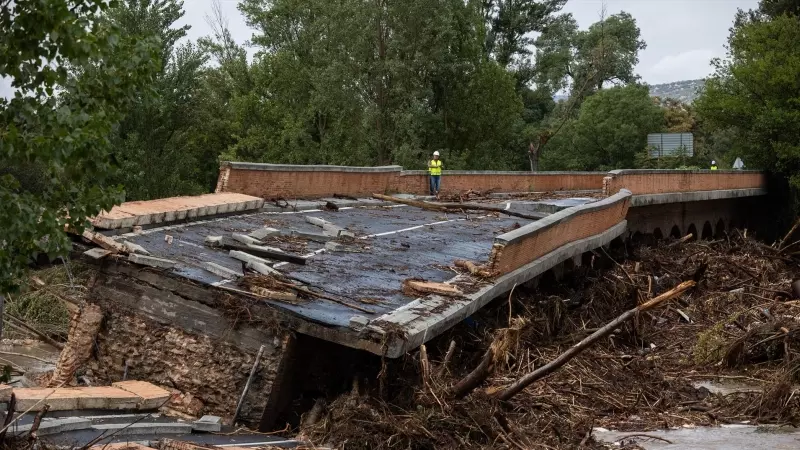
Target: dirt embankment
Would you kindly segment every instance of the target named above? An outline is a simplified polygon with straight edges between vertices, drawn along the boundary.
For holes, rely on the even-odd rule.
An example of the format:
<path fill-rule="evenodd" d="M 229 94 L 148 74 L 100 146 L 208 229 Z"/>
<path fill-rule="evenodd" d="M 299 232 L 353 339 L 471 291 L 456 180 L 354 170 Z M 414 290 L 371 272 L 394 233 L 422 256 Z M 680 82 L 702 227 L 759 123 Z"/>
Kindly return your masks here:
<path fill-rule="evenodd" d="M 395 364 L 388 363 L 384 372 L 388 386 L 380 397 L 376 382 L 334 400 L 325 410 L 308 414 L 301 434 L 316 442 L 349 449 L 405 448 L 410 449 L 456 448 L 460 449 L 603 448 L 590 434 L 593 427 L 627 430 L 645 430 L 692 425 L 709 426 L 748 421 L 753 424 L 796 424 L 800 422 L 800 396 L 794 395 L 800 362 L 800 305 L 790 285 L 800 272 L 790 251 L 780 251 L 735 232 L 728 238 L 711 242 L 662 242 L 596 253 L 590 266 L 581 267 L 560 283 L 542 282 L 536 290 L 517 288 L 507 301 L 502 300 L 428 345 L 424 355 L 418 352 Z M 637 315 L 548 377 L 541 379 L 504 403 L 495 395 L 521 376 L 549 362 L 622 313 L 690 279 L 698 281 L 697 286 L 661 308 Z M 463 399 L 454 398 L 452 387 L 482 363 L 488 364 L 489 377 Z M 756 392 L 713 394 L 696 383 L 715 379 L 733 380 L 753 387 Z M 455 344 L 448 364 L 442 364 L 452 340 Z M 497 352 L 487 361 L 482 359 L 492 344 Z"/>

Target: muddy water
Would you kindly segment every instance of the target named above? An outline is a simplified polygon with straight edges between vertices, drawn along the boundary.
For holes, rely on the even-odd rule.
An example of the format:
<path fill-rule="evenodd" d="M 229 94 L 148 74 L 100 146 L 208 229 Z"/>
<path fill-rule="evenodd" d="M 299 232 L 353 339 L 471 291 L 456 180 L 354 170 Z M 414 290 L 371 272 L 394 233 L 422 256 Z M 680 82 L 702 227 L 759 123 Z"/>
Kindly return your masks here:
<path fill-rule="evenodd" d="M 617 445 L 634 443 L 646 449 L 726 450 L 745 449 L 762 449 L 769 450 L 800 449 L 800 430 L 788 427 L 739 425 L 724 425 L 720 427 L 690 427 L 678 429 L 647 432 L 619 432 L 598 428 L 594 429 L 594 437 L 599 441 Z M 713 394 L 722 395 L 762 392 L 759 386 L 727 380 L 703 380 L 692 384 L 696 389 L 704 388 Z M 649 438 L 644 436 L 654 436 L 668 441 Z"/>
<path fill-rule="evenodd" d="M 681 429 L 638 433 L 634 432 L 617 432 L 600 429 L 595 429 L 594 436 L 598 441 L 619 445 L 626 443 L 634 443 L 646 449 L 722 450 L 749 449 L 780 450 L 800 448 L 800 432 L 793 428 L 785 427 L 760 427 L 744 425 L 727 425 L 716 428 L 687 428 Z M 671 443 L 645 437 L 641 435 L 654 436 L 670 441 Z M 632 435 L 640 435 L 637 437 L 625 438 Z"/>
<path fill-rule="evenodd" d="M 0 344 L 0 366 L 10 365 L 24 371 L 40 372 L 54 369 L 60 351 L 56 348 L 45 343 L 37 341 L 16 341 L 3 340 Z"/>

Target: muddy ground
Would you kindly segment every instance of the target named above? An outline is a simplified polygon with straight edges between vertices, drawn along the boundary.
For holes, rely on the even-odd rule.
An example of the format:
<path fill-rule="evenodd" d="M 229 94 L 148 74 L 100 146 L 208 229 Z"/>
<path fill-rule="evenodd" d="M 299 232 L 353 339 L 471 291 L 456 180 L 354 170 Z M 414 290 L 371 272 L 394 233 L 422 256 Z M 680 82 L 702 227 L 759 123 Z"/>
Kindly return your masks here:
<path fill-rule="evenodd" d="M 795 395 L 800 360 L 800 303 L 790 286 L 800 273 L 793 244 L 779 250 L 780 245 L 767 246 L 739 231 L 714 241 L 670 241 L 630 243 L 597 253 L 559 282 L 546 275 L 536 288 L 517 287 L 508 299 L 500 299 L 445 335 L 429 343 L 424 352 L 413 353 L 401 361 L 384 361 L 380 378 L 356 381 L 353 391 L 307 413 L 300 434 L 314 442 L 349 449 L 468 449 L 605 448 L 611 444 L 595 441 L 594 428 L 645 433 L 656 429 L 748 423 L 796 426 L 800 421 L 800 396 Z M 697 280 L 697 286 L 656 310 L 640 313 L 548 377 L 541 379 L 504 403 L 495 398 L 516 379 L 550 361 L 622 313 L 688 280 Z M 489 348 L 496 350 L 488 361 L 489 377 L 463 398 L 455 398 L 452 387 L 481 363 Z M 749 388 L 711 392 L 703 381 L 739 382 Z M 635 448 L 644 438 L 625 440 L 626 448 Z M 441 364 L 453 341 L 455 345 L 448 365 Z"/>

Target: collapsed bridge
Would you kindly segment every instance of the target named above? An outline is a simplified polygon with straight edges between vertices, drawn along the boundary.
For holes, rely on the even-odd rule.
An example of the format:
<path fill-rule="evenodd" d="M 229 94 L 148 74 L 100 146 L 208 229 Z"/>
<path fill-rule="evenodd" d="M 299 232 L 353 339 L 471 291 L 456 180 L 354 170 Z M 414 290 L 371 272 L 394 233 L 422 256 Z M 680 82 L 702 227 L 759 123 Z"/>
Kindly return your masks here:
<path fill-rule="evenodd" d="M 306 371 L 335 371 L 336 364 L 313 368 L 345 347 L 395 359 L 436 337 L 514 287 L 586 262 L 594 250 L 636 234 L 711 237 L 735 227 L 754 226 L 767 193 L 765 173 L 746 171 L 671 171 L 633 170 L 581 173 L 446 172 L 445 189 L 492 191 L 482 202 L 492 207 L 517 213 L 433 211 L 371 198 L 373 193 L 391 194 L 404 199 L 425 194 L 425 174 L 396 167 L 368 168 L 227 163 L 222 166 L 216 193 L 203 196 L 126 203 L 93 219 L 95 231 L 83 235 L 91 247 L 83 258 L 97 267 L 89 298 L 105 311 L 105 324 L 98 337 L 99 356 L 88 365 L 97 377 L 117 381 L 125 372 L 138 379 L 175 387 L 187 393 L 186 414 L 214 413 L 231 418 L 237 405 L 236 395 L 245 388 L 252 363 L 261 355 L 240 416 L 260 423 L 262 431 L 270 429 L 291 401 L 294 387 Z"/>

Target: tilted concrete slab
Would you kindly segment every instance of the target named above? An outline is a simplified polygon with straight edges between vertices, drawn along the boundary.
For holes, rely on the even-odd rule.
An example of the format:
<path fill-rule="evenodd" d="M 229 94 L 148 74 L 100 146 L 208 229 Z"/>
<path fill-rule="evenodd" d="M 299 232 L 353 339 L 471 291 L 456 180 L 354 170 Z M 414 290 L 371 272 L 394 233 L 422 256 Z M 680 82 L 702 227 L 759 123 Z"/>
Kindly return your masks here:
<path fill-rule="evenodd" d="M 125 386 L 128 390 L 113 386 L 82 387 L 68 388 L 17 388 L 13 390 L 16 400 L 15 410 L 19 412 L 29 411 L 40 411 L 48 404 L 50 411 L 87 410 L 121 410 L 154 409 L 161 405 L 169 396 L 168 392 L 150 383 L 135 381 L 122 382 L 121 386 Z"/>
<path fill-rule="evenodd" d="M 512 272 L 497 279 L 490 285 L 475 293 L 459 299 L 434 295 L 419 299 L 372 321 L 366 328 L 378 336 L 390 335 L 386 356 L 396 358 L 430 340 L 476 312 L 497 297 L 509 291 L 516 285 L 521 285 L 561 263 L 584 253 L 608 244 L 613 240 L 624 234 L 627 228 L 627 221 L 623 221 L 603 233 L 568 244 Z M 400 329 L 406 331 L 406 336 L 394 336 L 389 331 Z"/>
<path fill-rule="evenodd" d="M 104 229 L 116 229 L 172 222 L 214 215 L 256 210 L 263 206 L 264 200 L 260 198 L 242 194 L 230 193 L 216 193 L 196 196 L 166 198 L 157 200 L 126 202 L 100 214 L 92 220 L 93 227 Z"/>

